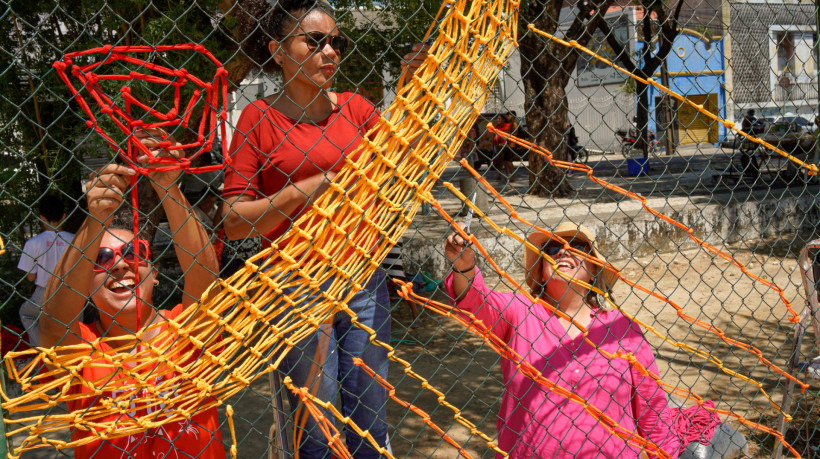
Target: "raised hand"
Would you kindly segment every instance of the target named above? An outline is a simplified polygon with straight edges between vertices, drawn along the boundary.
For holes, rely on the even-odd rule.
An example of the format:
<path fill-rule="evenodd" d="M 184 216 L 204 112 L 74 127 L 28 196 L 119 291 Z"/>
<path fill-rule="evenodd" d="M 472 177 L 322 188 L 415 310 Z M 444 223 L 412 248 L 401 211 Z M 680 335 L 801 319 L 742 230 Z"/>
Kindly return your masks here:
<path fill-rule="evenodd" d="M 161 128 L 152 128 L 150 129 L 139 129 L 134 132 L 134 136 L 156 157 L 174 157 L 178 158 L 184 156 L 184 150 L 180 149 L 172 150 L 168 150 L 167 147 L 181 145 L 174 137 Z M 161 188 L 166 190 L 175 184 L 182 171 L 181 169 L 173 169 L 175 170 L 156 172 L 149 172 L 148 176 L 150 177 L 155 188 Z M 172 165 L 172 163 L 162 163 L 148 164 L 148 155 L 142 155 L 137 158 L 137 162 L 149 169 Z"/>
<path fill-rule="evenodd" d="M 465 239 L 460 236 L 457 232 L 452 232 L 447 238 L 445 244 L 445 254 L 452 263 L 454 270 L 463 271 L 469 270 L 475 266 L 475 252 Z M 463 230 L 464 224 L 459 224 Z"/>
<path fill-rule="evenodd" d="M 136 174 L 135 170 L 127 166 L 115 164 L 110 164 L 90 174 L 86 196 L 90 216 L 107 226 L 123 199 L 126 191 L 130 184 L 130 177 Z"/>

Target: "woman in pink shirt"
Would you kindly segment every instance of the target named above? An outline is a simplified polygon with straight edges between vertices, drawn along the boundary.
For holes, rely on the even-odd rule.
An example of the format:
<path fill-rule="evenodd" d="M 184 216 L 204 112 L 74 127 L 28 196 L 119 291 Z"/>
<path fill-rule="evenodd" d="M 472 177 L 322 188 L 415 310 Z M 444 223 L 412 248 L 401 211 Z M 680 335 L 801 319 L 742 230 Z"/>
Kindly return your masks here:
<path fill-rule="evenodd" d="M 639 327 L 618 311 L 609 309 L 601 297 L 589 289 L 568 280 L 556 272 L 608 291 L 618 278 L 613 271 L 602 269 L 591 262 L 592 257 L 603 260 L 594 243 L 594 235 L 583 226 L 565 221 L 552 233 L 567 241 L 567 246 L 536 231 L 527 239 L 556 262 L 554 266 L 537 252 L 525 250 L 526 283 L 539 302 L 534 303 L 521 293 L 496 292 L 487 287 L 475 262 L 474 250 L 459 236 L 453 233 L 446 241 L 445 252 L 453 264 L 452 272 L 445 281 L 445 286 L 458 308 L 470 313 L 523 360 L 539 371 L 544 378 L 577 395 L 615 422 L 623 431 L 632 432 L 656 445 L 670 457 L 678 457 L 680 441 L 674 431 L 665 393 L 654 379 L 643 375 L 625 359 L 608 357 L 600 351 L 630 353 L 652 374 L 658 375 L 653 353 Z M 505 389 L 497 422 L 499 446 L 513 458 L 538 457 L 616 458 L 640 457 L 642 448 L 630 444 L 610 431 L 579 403 L 574 402 L 520 372 L 513 360 L 501 359 Z M 549 310 L 546 305 L 554 307 L 588 330 L 587 343 L 580 328 Z"/>

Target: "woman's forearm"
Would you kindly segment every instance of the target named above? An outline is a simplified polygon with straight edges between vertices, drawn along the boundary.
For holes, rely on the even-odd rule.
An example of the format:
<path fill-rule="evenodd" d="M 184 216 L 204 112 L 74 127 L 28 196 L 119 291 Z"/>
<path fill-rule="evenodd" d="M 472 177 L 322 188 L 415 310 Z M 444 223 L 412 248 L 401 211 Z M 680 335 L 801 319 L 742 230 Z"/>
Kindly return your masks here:
<path fill-rule="evenodd" d="M 225 203 L 223 207 L 225 235 L 232 240 L 263 236 L 289 218 L 290 212 L 294 212 L 299 206 L 294 199 L 279 199 L 286 193 L 286 189 L 273 197 L 269 197 L 247 201 L 235 201 L 231 203 Z"/>
<path fill-rule="evenodd" d="M 335 177 L 335 173 L 330 172 L 312 176 L 289 185 L 272 195 L 261 199 L 253 199 L 240 197 L 233 201 L 225 204 L 223 211 L 225 218 L 223 222 L 226 236 L 232 240 L 265 235 L 284 222 L 291 220 L 298 209 L 323 193 L 328 187 L 331 180 Z"/>
<path fill-rule="evenodd" d="M 89 288 L 89 280 L 93 274 L 93 265 L 91 260 L 97 257 L 102 236 L 105 230 L 102 224 L 96 219 L 90 217 L 85 219 L 71 243 L 56 266 L 46 288 L 44 296 L 43 312 L 39 320 L 40 345 L 48 348 L 58 344 L 65 345 L 80 343 L 79 320 L 83 309 L 90 295 Z"/>
<path fill-rule="evenodd" d="M 461 300 L 466 294 L 471 286 L 476 273 L 475 266 L 466 272 L 460 272 L 453 268 L 453 283 L 454 299 L 457 301 Z"/>
<path fill-rule="evenodd" d="M 206 231 L 194 213 L 179 187 L 175 185 L 166 190 L 160 186 L 154 186 L 160 198 L 168 220 L 174 244 L 174 248 L 185 278 L 184 292 L 188 294 L 183 299 L 183 305 L 198 300 L 207 287 L 216 280 L 219 270 L 219 266 L 216 254 Z"/>

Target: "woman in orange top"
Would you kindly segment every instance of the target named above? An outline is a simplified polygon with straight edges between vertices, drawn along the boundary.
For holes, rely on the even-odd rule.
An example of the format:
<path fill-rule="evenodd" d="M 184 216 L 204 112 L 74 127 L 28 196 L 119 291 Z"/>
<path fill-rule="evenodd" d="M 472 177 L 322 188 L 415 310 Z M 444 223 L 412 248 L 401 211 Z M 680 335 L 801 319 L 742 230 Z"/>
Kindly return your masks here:
<path fill-rule="evenodd" d="M 100 349 L 107 351 L 124 346 L 131 346 L 134 353 L 139 347 L 134 335 L 143 329 L 142 340 L 149 341 L 167 327 L 148 328 L 176 317 L 187 307 L 192 307 L 216 278 L 218 267 L 217 259 L 206 232 L 199 222 L 177 184 L 181 170 L 150 173 L 149 177 L 153 188 L 158 194 L 169 223 L 175 250 L 185 277 L 183 302 L 171 311 L 154 309 L 151 302 L 153 289 L 157 282 L 157 272 L 150 260 L 150 242 L 142 239 L 115 221 L 115 216 L 135 171 L 127 166 L 111 164 L 92 175 L 87 193 L 88 215 L 56 268 L 47 288 L 39 328 L 42 346 L 46 347 L 74 345 L 93 342 L 100 338 L 117 338 L 99 344 Z M 135 435 L 93 441 L 75 448 L 75 458 L 188 457 L 221 459 L 226 457 L 215 407 L 194 414 L 191 419 L 168 423 Z M 111 415 L 94 421 L 121 427 L 129 420 L 161 411 L 163 406 L 135 407 L 139 399 L 150 394 L 135 391 L 132 379 L 123 377 L 121 368 L 100 362 L 82 369 L 82 378 L 99 383 L 103 392 L 97 396 L 90 387 L 77 384 L 70 389 L 73 394 L 89 394 L 68 402 L 69 411 L 82 413 L 131 391 L 132 411 Z M 161 369 L 153 368 L 144 372 L 150 385 L 155 387 L 174 374 Z M 158 129 L 136 134 L 149 149 L 157 150 L 156 138 L 167 135 L 163 130 Z M 89 298 L 99 313 L 99 320 L 89 325 L 79 322 L 83 309 Z M 76 440 L 95 435 L 85 430 L 75 429 L 71 439 Z M 157 156 L 168 156 L 166 150 Z"/>

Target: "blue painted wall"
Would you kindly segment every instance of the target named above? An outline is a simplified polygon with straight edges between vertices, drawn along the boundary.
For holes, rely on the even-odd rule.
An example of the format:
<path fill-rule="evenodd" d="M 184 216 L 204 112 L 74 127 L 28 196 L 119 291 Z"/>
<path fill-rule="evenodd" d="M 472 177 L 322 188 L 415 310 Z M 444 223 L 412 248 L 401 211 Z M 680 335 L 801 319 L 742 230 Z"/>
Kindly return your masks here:
<path fill-rule="evenodd" d="M 726 104 L 724 86 L 725 78 L 724 71 L 723 46 L 722 40 L 710 41 L 705 41 L 698 35 L 683 31 L 676 37 L 671 51 L 667 58 L 667 67 L 670 74 L 670 89 L 682 95 L 702 95 L 717 94 L 718 117 L 725 118 L 726 114 L 725 110 Z M 655 111 L 655 98 L 661 95 L 657 89 L 650 86 L 649 91 L 650 114 L 649 127 L 652 131 L 657 129 Z M 719 123 L 718 132 L 719 141 L 726 138 L 726 127 Z M 681 72 L 698 73 L 698 75 L 675 75 Z M 654 78 L 660 83 L 660 69 L 658 69 Z M 642 43 L 638 41 L 637 45 L 638 53 L 642 48 Z M 716 74 L 699 74 L 705 72 L 713 72 Z"/>

